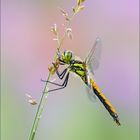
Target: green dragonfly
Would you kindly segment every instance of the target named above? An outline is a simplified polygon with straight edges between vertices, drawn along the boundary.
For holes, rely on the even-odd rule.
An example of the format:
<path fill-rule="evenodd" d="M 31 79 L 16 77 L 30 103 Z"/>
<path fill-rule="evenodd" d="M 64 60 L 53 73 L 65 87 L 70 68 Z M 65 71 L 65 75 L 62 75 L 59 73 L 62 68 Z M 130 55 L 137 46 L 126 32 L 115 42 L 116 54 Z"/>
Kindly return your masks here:
<path fill-rule="evenodd" d="M 121 125 L 119 120 L 118 115 L 115 109 L 110 102 L 100 90 L 96 83 L 95 82 L 92 77 L 93 77 L 95 71 L 98 67 L 99 66 L 99 62 L 98 58 L 100 53 L 101 47 L 101 42 L 100 38 L 97 38 L 91 50 L 87 56 L 84 61 L 77 59 L 73 56 L 73 52 L 66 50 L 68 51 L 64 51 L 61 55 L 59 51 L 58 54 L 57 62 L 59 62 L 59 65 L 64 65 L 65 67 L 65 69 L 60 73 L 58 70 L 58 63 L 53 63 L 53 65 L 56 69 L 56 73 L 60 80 L 61 78 L 61 81 L 64 77 L 64 81 L 63 84 L 55 83 L 56 82 L 42 80 L 43 82 L 47 82 L 57 86 L 59 86 L 60 87 L 53 89 L 47 91 L 50 92 L 62 89 L 66 87 L 68 82 L 70 73 L 72 72 L 79 76 L 82 80 L 86 86 L 88 91 L 88 95 L 94 97 L 94 96 L 98 97 L 98 98 L 109 113 L 117 124 L 117 125 Z"/>

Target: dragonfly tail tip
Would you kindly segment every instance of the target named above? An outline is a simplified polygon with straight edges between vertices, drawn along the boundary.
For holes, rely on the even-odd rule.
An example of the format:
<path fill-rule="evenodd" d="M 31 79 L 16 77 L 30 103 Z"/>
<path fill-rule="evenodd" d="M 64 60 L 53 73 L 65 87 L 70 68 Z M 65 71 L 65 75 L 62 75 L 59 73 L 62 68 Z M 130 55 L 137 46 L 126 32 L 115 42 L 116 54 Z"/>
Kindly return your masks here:
<path fill-rule="evenodd" d="M 121 127 L 121 124 L 119 120 L 115 120 L 115 121 L 119 127 L 120 125 Z"/>

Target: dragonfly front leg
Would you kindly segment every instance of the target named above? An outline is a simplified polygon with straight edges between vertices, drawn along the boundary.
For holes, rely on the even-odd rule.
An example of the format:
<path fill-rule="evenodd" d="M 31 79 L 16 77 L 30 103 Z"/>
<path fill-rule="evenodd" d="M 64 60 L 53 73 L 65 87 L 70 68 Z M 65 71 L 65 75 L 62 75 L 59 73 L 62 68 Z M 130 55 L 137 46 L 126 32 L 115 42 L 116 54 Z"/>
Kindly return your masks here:
<path fill-rule="evenodd" d="M 63 73 L 59 73 L 58 69 L 56 68 L 56 73 L 59 78 L 59 79 L 63 79 L 67 71 L 67 68 L 66 68 L 61 72 Z M 54 65 L 55 68 L 56 66 L 55 63 L 51 63 Z M 60 65 L 64 65 L 64 64 L 60 62 Z"/>
<path fill-rule="evenodd" d="M 66 70 L 65 68 L 61 74 L 60 74 L 58 70 L 56 70 L 56 73 L 58 77 L 62 80 L 64 77 L 67 71 L 67 67 Z"/>
<path fill-rule="evenodd" d="M 48 92 L 50 92 L 62 89 L 66 87 L 68 82 L 69 76 L 69 72 L 66 76 L 65 80 L 64 80 L 63 84 L 59 84 L 54 82 L 49 81 L 47 82 L 55 85 L 60 86 L 60 88 L 59 88 L 48 90 Z"/>
<path fill-rule="evenodd" d="M 67 71 L 67 68 L 63 70 L 61 74 L 60 74 L 58 70 L 56 70 L 56 73 L 58 77 L 62 80 L 64 77 Z M 52 83 L 54 82 L 48 81 L 41 79 L 42 82 L 47 82 Z"/>

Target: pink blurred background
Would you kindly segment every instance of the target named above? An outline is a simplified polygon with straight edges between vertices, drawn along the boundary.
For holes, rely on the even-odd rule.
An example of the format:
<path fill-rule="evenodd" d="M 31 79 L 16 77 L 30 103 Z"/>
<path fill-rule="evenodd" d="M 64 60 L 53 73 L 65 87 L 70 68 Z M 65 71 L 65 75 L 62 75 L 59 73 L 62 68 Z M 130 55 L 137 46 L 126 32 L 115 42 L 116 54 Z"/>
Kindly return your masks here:
<path fill-rule="evenodd" d="M 121 128 L 112 127 L 113 123 L 111 119 L 105 110 L 98 101 L 94 104 L 90 103 L 86 97 L 83 84 L 81 80 L 72 76 L 71 77 L 67 88 L 49 96 L 47 105 L 42 118 L 38 133 L 38 139 L 48 138 L 49 139 L 67 139 L 69 138 L 61 133 L 66 129 L 59 130 L 63 122 L 67 123 L 68 122 L 63 120 L 73 120 L 78 117 L 79 119 L 78 112 L 74 118 L 74 113 L 80 110 L 81 115 L 82 108 L 89 110 L 82 113 L 86 114 L 83 119 L 93 121 L 95 135 L 91 139 L 102 140 L 98 132 L 106 133 L 102 136 L 106 139 L 114 138 L 114 140 L 122 140 L 126 139 L 131 140 L 138 140 L 138 125 L 139 121 L 138 117 L 139 111 L 139 33 L 139 1 L 135 0 L 113 1 L 109 0 L 105 1 L 98 0 L 87 0 L 85 3 L 85 9 L 75 17 L 72 23 L 72 28 L 74 36 L 73 40 L 66 39 L 63 48 L 72 50 L 76 55 L 84 59 L 91 48 L 97 36 L 101 37 L 103 46 L 101 59 L 99 68 L 95 75 L 96 80 L 101 89 L 117 109 L 119 113 L 122 124 Z M 48 65 L 51 64 L 56 48 L 56 44 L 50 31 L 50 27 L 55 23 L 62 29 L 63 18 L 57 7 L 61 7 L 69 11 L 70 11 L 75 4 L 75 0 L 68 1 L 60 0 L 53 1 L 47 0 L 46 1 L 40 0 L 2 0 L 1 12 L 2 24 L 1 36 L 2 54 L 2 59 L 1 63 L 2 67 L 2 132 L 2 140 L 17 139 L 27 139 L 36 109 L 28 104 L 25 95 L 26 93 L 30 94 L 39 101 L 44 84 L 40 80 L 41 78 L 45 79 L 48 74 Z M 93 116 L 93 120 L 87 117 L 86 113 L 92 112 Z M 111 137 L 106 129 L 112 131 L 113 136 Z M 67 130 L 73 132 L 71 128 Z M 51 135 L 55 134 L 56 138 Z M 130 130 L 134 130 L 131 134 Z"/>

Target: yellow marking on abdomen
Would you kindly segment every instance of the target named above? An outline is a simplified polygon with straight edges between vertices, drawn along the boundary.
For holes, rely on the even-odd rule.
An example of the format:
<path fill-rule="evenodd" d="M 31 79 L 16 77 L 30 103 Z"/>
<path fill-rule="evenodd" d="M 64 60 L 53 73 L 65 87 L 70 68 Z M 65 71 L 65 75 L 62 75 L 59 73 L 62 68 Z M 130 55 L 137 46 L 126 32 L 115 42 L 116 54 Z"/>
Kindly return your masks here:
<path fill-rule="evenodd" d="M 120 125 L 120 124 L 117 113 L 115 109 L 110 102 L 100 90 L 99 88 L 93 79 L 90 79 L 90 81 L 92 85 L 94 92 L 96 95 L 100 100 L 108 111 L 118 125 Z"/>

